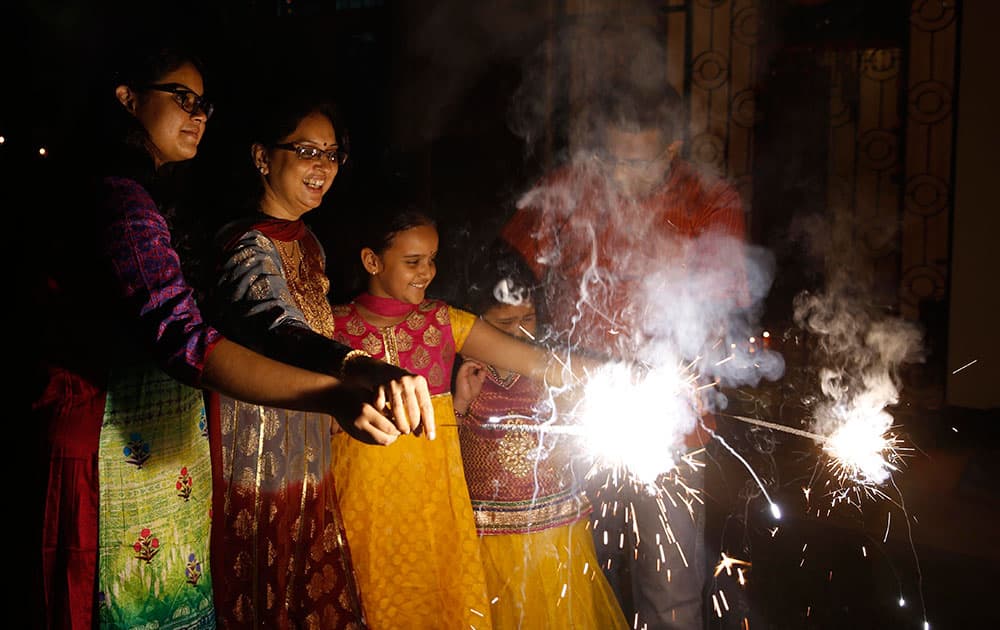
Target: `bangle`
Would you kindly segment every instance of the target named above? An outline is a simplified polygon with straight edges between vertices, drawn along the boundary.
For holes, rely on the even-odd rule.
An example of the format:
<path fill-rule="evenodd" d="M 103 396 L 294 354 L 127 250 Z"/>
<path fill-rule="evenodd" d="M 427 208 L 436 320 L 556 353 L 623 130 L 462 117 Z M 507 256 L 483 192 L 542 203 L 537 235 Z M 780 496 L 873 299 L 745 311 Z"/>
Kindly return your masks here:
<path fill-rule="evenodd" d="M 350 362 L 360 357 L 366 357 L 370 359 L 371 355 L 365 351 L 360 349 L 355 349 L 346 354 L 342 361 L 340 370 L 341 378 L 345 378 L 348 365 Z"/>
<path fill-rule="evenodd" d="M 460 412 L 456 408 L 454 411 L 456 418 L 463 418 L 467 416 L 468 414 L 468 409 L 465 411 Z"/>

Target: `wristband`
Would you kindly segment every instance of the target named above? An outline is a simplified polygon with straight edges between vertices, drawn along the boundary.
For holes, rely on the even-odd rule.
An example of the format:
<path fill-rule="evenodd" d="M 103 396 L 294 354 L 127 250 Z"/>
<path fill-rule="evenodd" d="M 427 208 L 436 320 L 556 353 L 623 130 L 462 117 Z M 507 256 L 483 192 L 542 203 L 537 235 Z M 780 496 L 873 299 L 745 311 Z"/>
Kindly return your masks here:
<path fill-rule="evenodd" d="M 346 376 L 346 371 L 349 363 L 354 360 L 360 357 L 364 357 L 371 358 L 370 354 L 363 350 L 356 349 L 347 353 L 341 363 L 340 374 L 343 380 Z"/>

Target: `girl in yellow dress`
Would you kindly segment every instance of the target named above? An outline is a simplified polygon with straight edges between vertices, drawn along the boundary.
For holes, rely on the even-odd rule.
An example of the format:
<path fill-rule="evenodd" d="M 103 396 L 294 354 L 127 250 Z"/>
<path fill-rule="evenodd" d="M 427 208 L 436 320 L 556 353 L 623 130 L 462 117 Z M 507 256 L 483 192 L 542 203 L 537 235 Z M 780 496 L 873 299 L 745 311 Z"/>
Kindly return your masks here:
<path fill-rule="evenodd" d="M 493 628 L 490 599 L 463 467 L 450 387 L 453 364 L 458 350 L 498 367 L 517 371 L 544 382 L 561 385 L 565 369 L 542 348 L 511 337 L 469 313 L 424 295 L 435 275 L 438 234 L 433 220 L 409 207 L 380 222 L 376 233 L 365 236 L 359 253 L 368 281 L 366 290 L 349 303 L 333 307 L 335 339 L 362 352 L 425 377 L 431 392 L 438 435 L 402 435 L 390 449 L 377 449 L 341 434 L 334 436 L 334 473 L 343 519 L 370 627 L 375 630 Z M 592 362 L 576 359 L 569 362 L 578 378 Z"/>
<path fill-rule="evenodd" d="M 457 371 L 454 395 L 456 414 L 462 421 L 460 432 L 461 449 L 492 605 L 491 609 L 495 627 L 525 630 L 571 627 L 576 630 L 625 630 L 629 626 L 611 587 L 601 569 L 587 521 L 593 509 L 572 469 L 575 441 L 571 436 L 530 431 L 553 415 L 546 386 L 512 371 L 466 359 Z M 495 249 L 479 280 L 470 287 L 470 307 L 485 321 L 513 337 L 535 340 L 538 327 L 533 277 L 514 252 Z M 504 424 L 520 425 L 511 429 L 498 428 L 495 418 L 506 418 Z"/>

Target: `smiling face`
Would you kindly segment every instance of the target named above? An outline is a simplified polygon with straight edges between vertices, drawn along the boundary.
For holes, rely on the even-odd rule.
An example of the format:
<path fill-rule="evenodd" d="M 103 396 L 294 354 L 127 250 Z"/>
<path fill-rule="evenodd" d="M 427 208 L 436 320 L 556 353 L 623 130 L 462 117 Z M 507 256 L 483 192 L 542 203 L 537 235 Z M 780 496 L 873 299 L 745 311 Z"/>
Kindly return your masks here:
<path fill-rule="evenodd" d="M 295 151 L 276 147 L 265 147 L 257 143 L 253 149 L 255 164 L 262 173 L 265 191 L 259 206 L 262 212 L 274 217 L 289 220 L 296 220 L 309 211 L 319 206 L 325 194 L 330 188 L 339 170 L 339 165 L 322 154 L 316 159 L 300 159 Z M 318 112 L 312 112 L 303 118 L 292 133 L 280 140 L 279 144 L 318 148 L 324 151 L 336 149 L 338 145 L 336 133 L 332 123 L 328 117 Z"/>
<path fill-rule="evenodd" d="M 147 148 L 152 156 L 157 168 L 167 163 L 187 160 L 195 157 L 208 118 L 200 108 L 191 113 L 183 110 L 173 94 L 157 90 L 146 89 L 134 91 L 126 85 L 119 85 L 116 89 L 116 97 L 136 118 L 145 129 L 148 135 Z M 174 83 L 200 96 L 205 92 L 201 74 L 193 64 L 185 63 L 179 67 L 165 74 L 157 80 L 158 84 Z"/>
<path fill-rule="evenodd" d="M 370 275 L 369 286 L 369 293 L 379 297 L 387 297 L 411 304 L 419 304 L 424 300 L 427 287 L 436 275 L 435 259 L 438 248 L 438 234 L 436 228 L 430 225 L 419 225 L 399 232 L 394 236 L 388 248 L 379 254 L 368 248 L 362 249 L 362 262 Z"/>

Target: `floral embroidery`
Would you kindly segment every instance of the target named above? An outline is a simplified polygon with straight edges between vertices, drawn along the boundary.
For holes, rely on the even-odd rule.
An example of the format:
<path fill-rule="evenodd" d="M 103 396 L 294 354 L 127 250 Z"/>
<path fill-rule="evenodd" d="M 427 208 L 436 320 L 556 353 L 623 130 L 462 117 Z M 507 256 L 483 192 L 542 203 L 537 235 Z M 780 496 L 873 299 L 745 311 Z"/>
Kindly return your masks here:
<path fill-rule="evenodd" d="M 401 328 L 395 331 L 397 347 L 400 352 L 406 352 L 411 350 L 413 346 L 413 337 Z"/>
<path fill-rule="evenodd" d="M 188 473 L 187 467 L 182 467 L 176 482 L 177 495 L 187 501 L 188 501 L 192 491 L 192 477 Z"/>
<path fill-rule="evenodd" d="M 442 366 L 439 364 L 435 364 L 429 369 L 427 378 L 429 386 L 436 387 L 444 386 L 444 374 Z"/>
<path fill-rule="evenodd" d="M 383 345 L 381 340 L 374 333 L 369 333 L 362 341 L 362 349 L 366 352 L 374 357 L 382 354 L 383 350 Z"/>
<path fill-rule="evenodd" d="M 148 444 L 142 440 L 141 435 L 137 433 L 130 434 L 128 443 L 123 450 L 126 459 L 126 463 L 135 465 L 137 469 L 141 469 L 143 464 L 150 458 L 150 448 Z"/>
<path fill-rule="evenodd" d="M 527 431 L 517 430 L 509 430 L 500 441 L 497 451 L 497 457 L 501 467 L 517 477 L 523 477 L 530 473 L 533 467 L 528 457 L 535 446 L 535 442 Z"/>
<path fill-rule="evenodd" d="M 147 528 L 143 528 L 138 539 L 133 543 L 133 549 L 136 553 L 135 558 L 142 560 L 149 564 L 154 557 L 159 553 L 159 539 L 152 536 L 151 530 Z"/>
<path fill-rule="evenodd" d="M 407 327 L 414 331 L 418 331 L 425 325 L 426 321 L 425 316 L 414 310 L 405 320 Z"/>
<path fill-rule="evenodd" d="M 435 318 L 437 322 L 440 326 L 444 326 L 449 324 L 450 319 L 447 305 L 443 305 L 435 312 Z"/>
<path fill-rule="evenodd" d="M 205 409 L 203 407 L 201 410 L 198 424 L 200 432 L 203 438 L 209 439 L 209 430 L 207 418 Z"/>
<path fill-rule="evenodd" d="M 419 345 L 413 352 L 411 356 L 412 366 L 418 370 L 422 370 L 430 364 L 430 356 L 426 349 Z"/>
<path fill-rule="evenodd" d="M 346 325 L 346 329 L 349 334 L 353 336 L 360 336 L 366 331 L 365 326 L 360 317 L 355 316 L 348 320 Z"/>
<path fill-rule="evenodd" d="M 454 360 L 455 353 L 455 349 L 453 343 L 445 343 L 442 348 L 441 353 L 442 361 L 444 365 L 452 365 Z"/>
<path fill-rule="evenodd" d="M 443 336 L 440 329 L 432 325 L 425 330 L 423 336 L 423 341 L 425 345 L 432 347 L 437 347 L 441 343 Z"/>
<path fill-rule="evenodd" d="M 187 565 L 185 570 L 186 580 L 190 585 L 196 585 L 202 575 L 202 566 L 200 561 L 196 559 L 196 555 L 192 552 L 188 557 Z"/>

